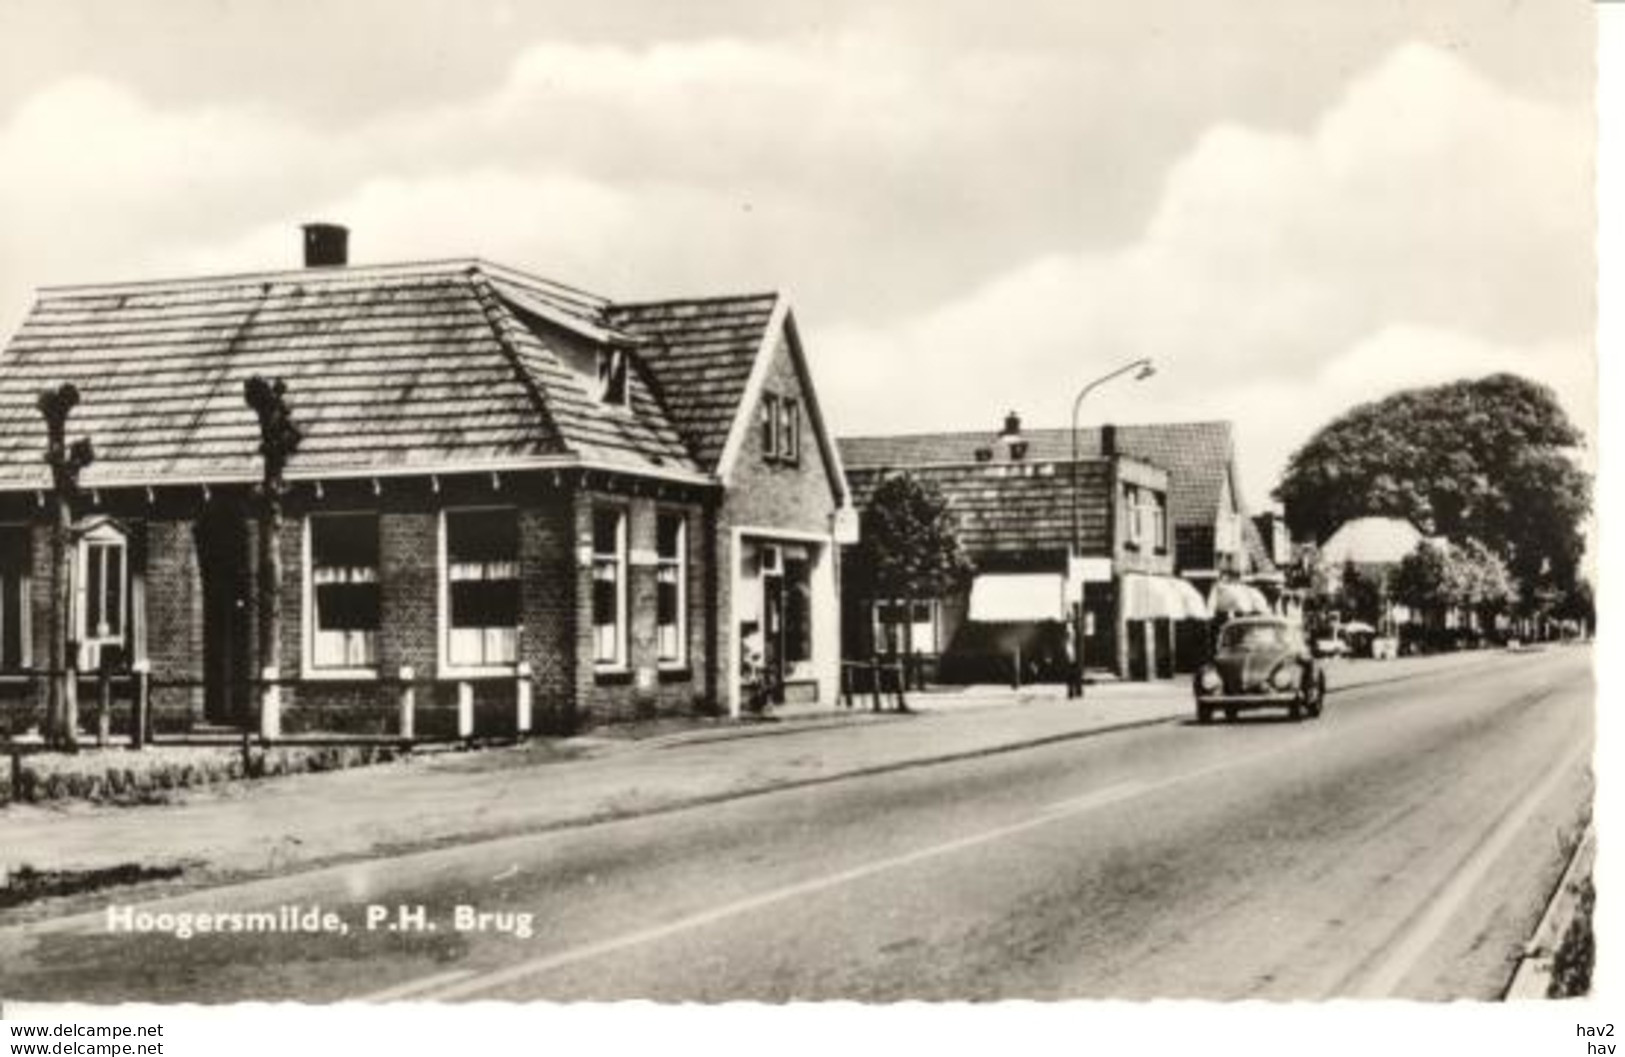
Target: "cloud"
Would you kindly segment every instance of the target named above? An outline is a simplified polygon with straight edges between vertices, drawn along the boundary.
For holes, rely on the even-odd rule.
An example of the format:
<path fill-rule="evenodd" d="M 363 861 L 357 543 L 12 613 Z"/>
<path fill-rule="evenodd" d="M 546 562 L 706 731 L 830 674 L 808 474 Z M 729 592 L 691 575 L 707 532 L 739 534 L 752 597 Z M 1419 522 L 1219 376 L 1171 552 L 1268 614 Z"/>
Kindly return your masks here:
<path fill-rule="evenodd" d="M 1128 421 L 1178 417 L 1236 419 L 1251 502 L 1263 501 L 1287 453 L 1328 418 L 1356 402 L 1402 387 L 1510 369 L 1558 383 L 1580 425 L 1595 433 L 1589 348 L 1592 278 L 1588 115 L 1509 95 L 1445 53 L 1407 45 L 1359 78 L 1311 129 L 1298 136 L 1223 123 L 1206 131 L 1167 174 L 1157 207 L 1138 239 L 1118 249 L 1046 254 L 893 327 L 832 327 L 817 334 L 826 398 L 851 433 L 996 424 L 1005 407 L 1020 407 L 1032 423 L 1064 424 L 1074 390 L 1120 362 L 1151 355 L 1161 368 L 1156 380 L 1131 388 L 1121 383 L 1092 397 L 1087 417 Z"/>
<path fill-rule="evenodd" d="M 1522 99 L 1444 51 L 1407 44 L 1357 75 L 1302 123 L 1206 116 L 1223 108 L 1141 69 L 1143 57 L 1093 49 L 934 48 L 901 29 L 888 33 L 843 29 L 753 40 L 717 38 L 634 46 L 554 40 L 522 48 L 496 88 L 333 126 L 303 124 L 281 111 L 239 103 L 160 106 L 109 79 L 69 78 L 41 90 L 0 126 L 0 195 L 9 223 L 0 251 L 0 327 L 18 318 L 35 284 L 294 266 L 300 220 L 348 222 L 358 261 L 481 254 L 617 296 L 654 296 L 790 285 L 832 423 L 843 432 L 994 426 L 1009 406 L 1036 423 L 1062 424 L 1077 385 L 1124 360 L 1150 354 L 1162 369 L 1152 382 L 1101 391 L 1085 410 L 1092 419 L 1235 418 L 1252 501 L 1261 501 L 1289 447 L 1346 404 L 1403 385 L 1519 364 L 1538 378 L 1585 374 L 1591 310 L 1589 114 L 1571 105 Z M 1219 70 L 1266 66 L 1225 56 Z"/>

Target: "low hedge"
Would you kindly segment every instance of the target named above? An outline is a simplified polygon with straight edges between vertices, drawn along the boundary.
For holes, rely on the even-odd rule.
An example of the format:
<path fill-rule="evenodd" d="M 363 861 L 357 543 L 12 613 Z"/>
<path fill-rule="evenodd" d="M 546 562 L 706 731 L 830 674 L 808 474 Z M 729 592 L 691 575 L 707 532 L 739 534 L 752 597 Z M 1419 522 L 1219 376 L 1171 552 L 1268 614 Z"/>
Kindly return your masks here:
<path fill-rule="evenodd" d="M 387 762 L 400 756 L 400 750 L 391 746 L 252 747 L 246 759 L 240 747 L 212 746 L 157 746 L 138 751 L 126 749 L 90 750 L 72 754 L 47 752 L 24 755 L 14 788 L 10 773 L 0 774 L 0 805 L 12 800 L 33 803 L 73 800 L 128 805 L 168 802 L 177 790 L 205 787 L 244 779 L 329 771 Z"/>

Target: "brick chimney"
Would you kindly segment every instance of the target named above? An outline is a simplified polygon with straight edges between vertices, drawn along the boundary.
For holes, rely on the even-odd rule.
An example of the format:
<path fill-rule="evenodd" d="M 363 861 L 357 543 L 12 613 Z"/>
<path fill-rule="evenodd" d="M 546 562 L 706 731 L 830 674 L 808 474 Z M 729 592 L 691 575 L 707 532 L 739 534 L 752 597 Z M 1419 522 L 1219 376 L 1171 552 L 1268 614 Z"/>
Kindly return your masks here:
<path fill-rule="evenodd" d="M 348 229 L 342 225 L 318 222 L 303 225 L 304 266 L 308 268 L 331 267 L 342 267 L 348 264 Z"/>
<path fill-rule="evenodd" d="M 1109 458 L 1117 455 L 1117 439 L 1116 426 L 1112 424 L 1106 424 L 1101 427 L 1101 452 L 1103 456 Z"/>

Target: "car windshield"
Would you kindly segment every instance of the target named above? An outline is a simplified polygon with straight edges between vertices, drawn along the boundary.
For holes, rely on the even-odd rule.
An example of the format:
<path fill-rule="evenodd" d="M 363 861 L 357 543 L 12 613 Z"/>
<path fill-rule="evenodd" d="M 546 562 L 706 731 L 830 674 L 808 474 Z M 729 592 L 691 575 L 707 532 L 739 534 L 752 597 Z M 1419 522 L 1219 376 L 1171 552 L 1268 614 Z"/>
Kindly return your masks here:
<path fill-rule="evenodd" d="M 1230 625 L 1223 630 L 1221 638 L 1221 648 L 1233 651 L 1276 649 L 1291 646 L 1290 630 L 1283 625 L 1266 623 Z"/>

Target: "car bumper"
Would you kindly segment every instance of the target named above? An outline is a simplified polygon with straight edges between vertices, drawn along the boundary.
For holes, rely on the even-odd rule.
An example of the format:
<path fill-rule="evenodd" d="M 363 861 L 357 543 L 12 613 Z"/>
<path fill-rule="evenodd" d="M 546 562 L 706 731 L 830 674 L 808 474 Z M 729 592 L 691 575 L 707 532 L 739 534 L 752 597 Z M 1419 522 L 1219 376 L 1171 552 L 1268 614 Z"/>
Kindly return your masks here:
<path fill-rule="evenodd" d="M 1276 691 L 1236 694 L 1196 695 L 1196 702 L 1200 705 L 1210 705 L 1228 708 L 1242 708 L 1289 704 L 1300 700 L 1300 692 L 1295 689 L 1288 691 Z"/>

